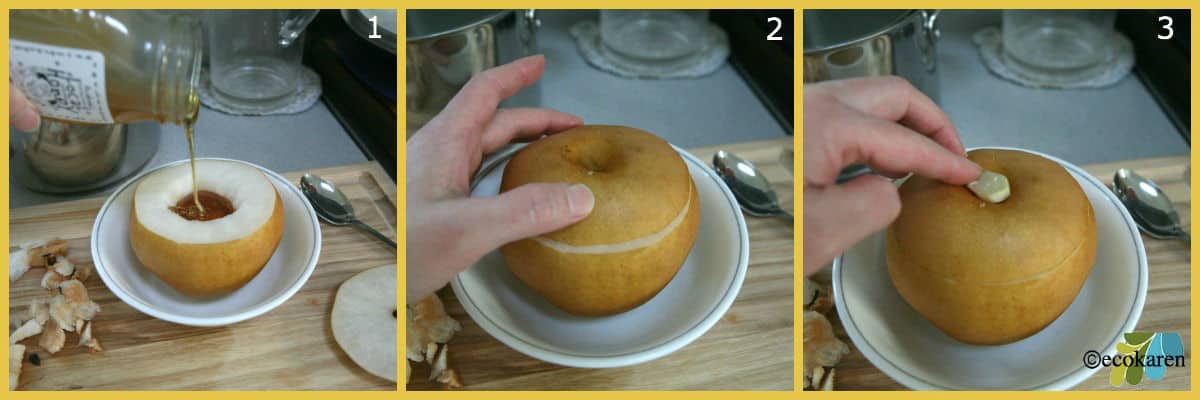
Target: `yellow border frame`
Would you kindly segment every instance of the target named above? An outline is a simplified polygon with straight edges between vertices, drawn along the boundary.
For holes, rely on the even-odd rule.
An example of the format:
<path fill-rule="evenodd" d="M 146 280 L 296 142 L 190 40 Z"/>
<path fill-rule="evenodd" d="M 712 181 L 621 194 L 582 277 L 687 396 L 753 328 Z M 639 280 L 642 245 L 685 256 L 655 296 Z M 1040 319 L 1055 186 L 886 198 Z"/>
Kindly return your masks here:
<path fill-rule="evenodd" d="M 676 0 L 658 1 L 649 3 L 625 0 L 613 1 L 564 1 L 544 0 L 522 1 L 464 1 L 456 2 L 429 0 L 407 1 L 400 13 L 406 15 L 406 9 L 497 9 L 520 8 L 555 9 L 766 9 L 792 9 L 797 22 L 800 15 L 795 1 L 757 0 L 741 3 L 724 2 L 709 0 L 686 2 Z M 731 393 L 695 391 L 671 391 L 667 392 L 639 391 L 606 392 L 602 391 L 582 391 L 565 393 L 530 391 L 491 391 L 469 392 L 408 391 L 404 386 L 400 387 L 404 397 L 417 399 L 432 398 L 547 399 L 556 399 L 568 396 L 573 399 L 590 399 L 609 398 L 617 395 L 638 398 L 648 398 L 664 396 L 677 396 L 692 399 L 725 399 L 732 395 L 779 399 L 790 398 L 800 388 L 795 385 L 801 377 L 801 369 L 793 367 L 793 391 L 756 391 Z M 795 344 L 802 340 L 797 327 L 794 331 L 793 346 L 795 365 L 799 365 L 800 350 Z M 797 57 L 793 62 L 794 82 L 800 82 L 799 62 Z M 401 163 L 405 161 L 406 145 L 402 140 L 399 149 Z M 800 27 L 797 23 L 791 33 L 799 40 Z M 405 48 L 400 53 L 402 69 L 406 60 Z M 800 41 L 796 39 L 793 52 L 798 53 Z M 801 278 L 795 278 L 793 287 L 799 287 Z M 794 247 L 794 256 L 800 260 L 798 247 Z M 402 184 L 398 191 L 403 198 L 405 188 Z M 401 206 L 399 218 L 403 218 L 405 207 Z M 797 243 L 799 233 L 794 233 L 793 243 Z M 401 274 L 401 286 L 405 286 L 405 276 Z M 798 116 L 800 110 L 798 102 L 794 110 Z M 404 22 L 400 22 L 399 30 L 404 30 Z M 402 114 L 400 118 L 403 124 L 406 117 Z M 403 271 L 405 263 L 402 259 L 400 264 Z M 799 166 L 799 161 L 795 160 L 793 167 Z M 796 319 L 800 315 L 793 309 Z M 401 340 L 406 335 L 401 331 Z M 404 231 L 399 238 L 403 239 Z"/>
<path fill-rule="evenodd" d="M 122 1 L 118 0 L 80 1 L 52 1 L 6 0 L 3 6 L 5 14 L 0 20 L 0 28 L 6 44 L 0 48 L 0 73 L 7 77 L 9 72 L 7 39 L 9 35 L 9 23 L 8 10 L 15 9 L 92 8 L 127 9 L 208 9 L 220 8 L 235 9 L 305 9 L 328 8 L 332 5 L 341 8 L 357 8 L 394 9 L 398 2 L 379 0 L 354 0 L 342 2 L 303 0 L 256 0 L 252 2 L 223 0 L 203 1 L 190 0 L 173 2 L 168 5 L 161 1 Z M 66 391 L 21 391 L 9 392 L 6 385 L 3 392 L 3 398 L 22 399 L 79 398 L 141 399 L 156 400 L 167 398 L 205 399 L 217 396 L 239 399 L 328 399 L 333 396 L 340 398 L 395 399 L 395 391 L 356 392 L 348 391 L 245 391 L 229 392 L 197 391 L 86 391 L 81 393 Z M 3 174 L 0 205 L 0 214 L 6 226 L 0 236 L 5 243 L 9 243 L 9 156 L 6 150 L 0 170 Z M 0 320 L 5 326 L 9 326 L 9 288 L 7 282 L 0 291 L 0 305 L 6 310 Z M 7 111 L 9 86 L 0 84 L 1 105 Z M 5 359 L 3 370 L 7 377 L 8 367 L 8 346 L 2 349 Z M 0 114 L 0 125 L 8 126 L 8 111 Z M 403 298 L 397 295 L 397 303 L 402 302 Z M 398 383 L 396 391 L 402 387 Z M 401 207 L 398 214 L 404 213 Z M 401 75 L 397 69 L 397 78 Z"/>
<path fill-rule="evenodd" d="M 903 3 L 911 8 L 928 9 L 1184 9 L 1190 10 L 1194 21 L 1199 3 L 1192 1 L 1126 1 L 1104 0 L 1089 1 L 1069 0 L 1041 0 L 979 1 L 974 2 L 938 0 L 934 1 L 912 1 Z M 1137 390 L 1138 395 L 1146 395 L 1158 399 L 1186 399 L 1195 397 L 1196 369 L 1192 366 L 1189 377 L 1190 387 L 1187 391 L 1154 390 L 1152 384 L 1131 387 L 1127 386 L 1106 391 L 1024 392 L 1020 396 L 1090 399 L 1120 398 L 1132 394 L 1127 392 Z M 803 396 L 850 398 L 955 398 L 966 397 L 988 399 L 1003 399 L 1013 394 L 1004 392 L 972 391 L 963 393 L 943 392 L 904 392 L 883 394 L 879 392 L 818 392 L 804 391 Z M 895 9 L 898 2 L 851 0 L 847 1 L 827 0 L 801 1 L 804 9 Z M 1200 76 L 1196 61 L 1190 64 L 1192 109 L 1191 126 L 1195 126 L 1197 106 L 1196 101 L 1197 80 Z M 1193 334 L 1185 350 L 1189 362 L 1195 359 L 1192 352 L 1198 342 Z M 1197 48 L 1196 41 L 1200 36 L 1193 24 L 1190 53 L 1193 57 Z M 802 260 L 803 232 L 797 234 L 796 258 Z M 796 204 L 803 204 L 803 185 L 795 185 Z M 796 158 L 796 170 L 803 176 L 802 155 Z M 1191 319 L 1195 320 L 1198 313 L 1194 299 L 1191 304 Z M 796 137 L 796 148 L 803 148 L 803 133 Z M 798 124 L 803 127 L 803 110 L 797 110 Z M 797 346 L 797 362 L 802 363 L 802 346 Z M 1194 150 L 1189 154 L 1193 165 L 1197 160 L 1197 154 Z M 1191 288 L 1195 287 L 1198 280 L 1194 273 L 1191 278 Z M 801 327 L 797 327 L 796 337 L 802 343 Z M 802 207 L 796 210 L 798 218 L 803 219 Z M 1191 195 L 1192 203 L 1199 197 L 1194 190 Z M 797 81 L 802 82 L 802 71 L 797 71 Z M 1199 178 L 1191 177 L 1191 186 L 1194 187 Z M 802 85 L 797 96 L 802 102 L 803 90 Z M 1108 368 L 1102 368 L 1097 374 L 1107 372 Z M 1193 254 L 1197 246 L 1193 244 L 1190 250 Z M 1190 222 L 1194 223 L 1197 217 L 1193 214 Z M 802 279 L 802 274 L 798 274 L 796 280 Z M 802 320 L 798 311 L 797 320 Z M 801 372 L 796 372 L 799 379 Z M 802 25 L 801 18 L 797 24 Z"/>

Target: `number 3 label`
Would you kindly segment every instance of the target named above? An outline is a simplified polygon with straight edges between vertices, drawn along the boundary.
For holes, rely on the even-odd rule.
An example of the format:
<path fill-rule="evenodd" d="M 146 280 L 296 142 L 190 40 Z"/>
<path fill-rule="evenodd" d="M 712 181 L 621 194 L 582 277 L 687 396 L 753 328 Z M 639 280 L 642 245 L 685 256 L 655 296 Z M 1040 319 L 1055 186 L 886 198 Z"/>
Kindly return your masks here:
<path fill-rule="evenodd" d="M 769 41 L 782 41 L 783 37 L 777 36 L 782 26 L 782 22 L 780 18 L 776 17 L 770 17 L 767 19 L 768 23 L 774 23 L 775 25 L 774 29 L 768 34 L 766 39 Z"/>
<path fill-rule="evenodd" d="M 1163 29 L 1167 30 L 1165 35 L 1158 35 L 1157 38 L 1164 40 L 1172 39 L 1174 35 L 1173 26 L 1172 28 L 1173 20 L 1170 16 L 1160 16 L 1157 21 L 1164 22 Z"/>

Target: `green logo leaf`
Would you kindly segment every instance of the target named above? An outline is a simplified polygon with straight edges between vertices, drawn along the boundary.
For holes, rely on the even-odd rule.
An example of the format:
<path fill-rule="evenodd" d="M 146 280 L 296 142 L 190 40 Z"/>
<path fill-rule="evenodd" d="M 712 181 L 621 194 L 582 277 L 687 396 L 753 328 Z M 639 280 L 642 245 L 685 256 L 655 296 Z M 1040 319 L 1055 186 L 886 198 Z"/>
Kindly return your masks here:
<path fill-rule="evenodd" d="M 1122 365 L 1120 366 L 1113 366 L 1109 378 L 1111 386 L 1115 387 L 1119 387 L 1123 385 L 1125 378 L 1126 366 Z"/>
<path fill-rule="evenodd" d="M 1136 385 L 1140 383 L 1142 379 L 1143 375 L 1143 366 L 1132 366 L 1127 369 L 1126 373 L 1126 382 L 1132 385 Z"/>
<path fill-rule="evenodd" d="M 1131 332 L 1124 334 L 1125 342 L 1136 347 L 1140 347 L 1145 344 L 1148 340 L 1152 338 L 1154 334 L 1153 332 Z"/>

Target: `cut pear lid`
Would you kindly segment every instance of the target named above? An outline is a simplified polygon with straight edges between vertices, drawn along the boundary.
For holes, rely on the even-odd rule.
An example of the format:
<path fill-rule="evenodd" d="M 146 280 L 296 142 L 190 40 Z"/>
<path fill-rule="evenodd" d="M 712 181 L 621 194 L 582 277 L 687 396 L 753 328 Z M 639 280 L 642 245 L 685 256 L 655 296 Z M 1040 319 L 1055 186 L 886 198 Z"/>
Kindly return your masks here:
<path fill-rule="evenodd" d="M 984 170 L 977 180 L 967 184 L 966 187 L 974 193 L 978 197 L 990 203 L 999 203 L 1008 199 L 1011 193 L 1009 183 L 1006 176 L 990 171 Z"/>
<path fill-rule="evenodd" d="M 388 265 L 367 270 L 356 275 L 345 282 L 339 288 L 335 298 L 330 320 L 335 341 L 355 363 L 370 373 L 393 382 L 397 380 L 396 311 L 396 266 Z"/>

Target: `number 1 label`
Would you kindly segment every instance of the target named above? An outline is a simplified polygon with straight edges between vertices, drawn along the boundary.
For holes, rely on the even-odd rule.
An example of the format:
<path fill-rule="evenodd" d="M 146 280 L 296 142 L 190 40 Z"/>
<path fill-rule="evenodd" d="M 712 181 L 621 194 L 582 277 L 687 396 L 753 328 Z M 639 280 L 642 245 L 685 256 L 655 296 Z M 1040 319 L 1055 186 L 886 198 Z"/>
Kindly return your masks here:
<path fill-rule="evenodd" d="M 368 39 L 377 39 L 382 37 L 377 32 L 377 16 L 371 16 L 369 19 L 372 25 L 372 33 L 368 35 Z"/>

